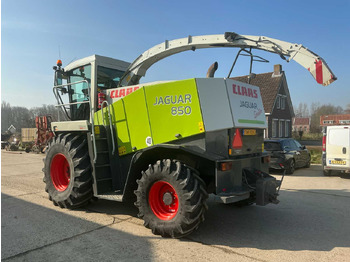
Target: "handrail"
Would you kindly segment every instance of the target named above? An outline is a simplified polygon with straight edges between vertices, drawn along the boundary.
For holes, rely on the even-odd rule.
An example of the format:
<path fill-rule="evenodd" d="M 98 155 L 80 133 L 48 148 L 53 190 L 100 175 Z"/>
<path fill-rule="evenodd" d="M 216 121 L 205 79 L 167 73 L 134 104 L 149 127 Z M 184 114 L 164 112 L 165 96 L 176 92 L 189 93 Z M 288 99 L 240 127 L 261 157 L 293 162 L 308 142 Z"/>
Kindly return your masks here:
<path fill-rule="evenodd" d="M 54 86 L 53 88 L 53 92 L 57 101 L 57 103 L 56 107 L 61 107 L 61 109 L 64 108 L 64 111 L 62 110 L 63 113 L 67 113 L 65 114 L 69 117 L 67 112 L 64 106 L 76 104 L 81 104 L 89 102 L 90 101 L 86 101 L 78 102 L 64 104 L 62 100 L 60 95 L 58 94 L 58 90 L 59 90 L 66 86 L 70 86 L 85 82 L 88 86 L 88 95 L 90 98 L 90 93 L 89 82 L 86 80 L 82 80 L 76 82 L 64 84 Z M 58 121 L 60 121 L 60 118 L 58 114 Z M 60 104 L 59 98 L 61 99 L 61 103 Z M 90 111 L 91 109 L 91 103 L 90 105 Z"/>
<path fill-rule="evenodd" d="M 55 106 L 57 107 L 61 107 L 61 109 L 64 108 L 64 110 L 67 116 L 68 116 L 65 106 L 70 105 L 80 104 L 89 103 L 89 108 L 91 123 L 92 126 L 91 131 L 91 139 L 93 143 L 93 162 L 96 163 L 97 157 L 97 150 L 95 138 L 94 122 L 92 106 L 90 101 L 91 97 L 90 88 L 89 82 L 86 80 L 83 80 L 72 83 L 70 83 L 59 85 L 53 87 L 53 92 L 55 96 L 58 103 L 59 104 Z M 62 100 L 60 95 L 58 94 L 58 90 L 61 89 L 66 86 L 70 86 L 75 85 L 80 83 L 84 83 L 84 82 L 87 84 L 88 88 L 87 87 L 88 93 L 89 101 L 86 101 L 76 102 L 64 104 Z M 60 103 L 59 98 L 61 99 L 62 103 Z M 59 116 L 58 114 L 58 121 L 60 121 Z"/>
<path fill-rule="evenodd" d="M 103 125 L 106 127 L 104 119 L 103 110 L 104 106 L 102 105 L 106 104 L 107 110 L 107 114 L 109 121 L 110 130 L 112 138 L 112 147 L 113 147 L 112 151 L 112 155 L 114 155 L 115 151 L 115 144 L 113 130 L 111 119 L 110 109 L 109 108 L 109 104 L 107 100 L 106 100 L 102 102 L 101 107 L 102 117 Z"/>

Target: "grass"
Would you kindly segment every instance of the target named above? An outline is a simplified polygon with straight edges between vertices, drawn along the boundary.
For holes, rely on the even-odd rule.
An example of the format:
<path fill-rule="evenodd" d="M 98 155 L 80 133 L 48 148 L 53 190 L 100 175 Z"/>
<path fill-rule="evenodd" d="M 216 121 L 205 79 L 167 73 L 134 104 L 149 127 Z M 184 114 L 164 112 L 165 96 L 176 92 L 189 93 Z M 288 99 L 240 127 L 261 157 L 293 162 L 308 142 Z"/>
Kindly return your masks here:
<path fill-rule="evenodd" d="M 321 141 L 323 136 L 323 134 L 321 133 L 304 133 L 301 140 L 317 140 Z M 293 132 L 292 137 L 297 140 L 298 140 L 299 142 L 300 138 L 297 132 Z"/>
<path fill-rule="evenodd" d="M 321 164 L 322 158 L 322 146 L 307 146 L 307 148 L 310 152 L 311 156 L 311 163 L 314 164 Z"/>

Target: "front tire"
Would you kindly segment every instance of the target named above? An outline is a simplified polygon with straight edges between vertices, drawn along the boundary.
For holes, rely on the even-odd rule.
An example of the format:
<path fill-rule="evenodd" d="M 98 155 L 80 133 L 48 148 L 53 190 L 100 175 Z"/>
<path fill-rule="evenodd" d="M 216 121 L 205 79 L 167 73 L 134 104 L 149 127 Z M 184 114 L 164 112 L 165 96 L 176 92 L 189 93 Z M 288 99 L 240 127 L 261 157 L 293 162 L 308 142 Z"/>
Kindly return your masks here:
<path fill-rule="evenodd" d="M 296 160 L 292 159 L 291 160 L 288 167 L 286 171 L 287 174 L 293 174 L 295 170 L 295 161 Z"/>
<path fill-rule="evenodd" d="M 311 164 L 311 157 L 306 164 L 305 166 L 306 168 L 310 168 Z"/>
<path fill-rule="evenodd" d="M 139 211 L 138 216 L 144 220 L 144 225 L 152 230 L 153 234 L 160 235 L 164 237 L 180 238 L 189 234 L 198 228 L 199 224 L 204 220 L 204 213 L 207 208 L 205 201 L 208 197 L 204 183 L 198 176 L 195 170 L 178 161 L 168 159 L 163 161 L 158 160 L 156 164 L 152 165 L 144 172 L 142 172 L 142 178 L 138 181 L 138 187 L 135 193 L 137 197 L 135 204 Z"/>
<path fill-rule="evenodd" d="M 87 139 L 85 135 L 74 135 L 69 133 L 67 134 L 61 134 L 54 138 L 52 140 L 46 153 L 46 156 L 44 160 L 44 182 L 47 184 L 45 189 L 54 205 L 64 208 L 74 209 L 88 203 L 93 196 L 92 189 L 92 180 L 90 159 L 88 152 Z"/>

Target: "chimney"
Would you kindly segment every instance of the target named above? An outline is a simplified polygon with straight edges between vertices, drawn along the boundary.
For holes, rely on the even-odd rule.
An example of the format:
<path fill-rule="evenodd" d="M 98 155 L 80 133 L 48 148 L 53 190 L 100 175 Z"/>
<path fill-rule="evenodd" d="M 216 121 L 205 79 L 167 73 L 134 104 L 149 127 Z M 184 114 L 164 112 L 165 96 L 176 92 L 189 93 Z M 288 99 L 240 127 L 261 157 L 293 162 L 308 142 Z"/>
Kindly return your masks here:
<path fill-rule="evenodd" d="M 277 64 L 275 65 L 274 66 L 274 71 L 272 77 L 276 77 L 281 76 L 282 72 L 282 65 L 278 64 Z"/>

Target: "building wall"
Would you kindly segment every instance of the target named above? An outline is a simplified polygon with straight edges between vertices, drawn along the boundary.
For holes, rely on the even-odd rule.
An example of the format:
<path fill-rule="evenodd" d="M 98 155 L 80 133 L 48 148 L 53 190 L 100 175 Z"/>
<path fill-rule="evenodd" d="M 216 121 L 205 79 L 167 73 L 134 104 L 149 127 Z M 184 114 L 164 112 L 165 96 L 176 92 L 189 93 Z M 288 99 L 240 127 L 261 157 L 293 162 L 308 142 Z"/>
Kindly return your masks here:
<path fill-rule="evenodd" d="M 294 125 L 293 127 L 293 131 L 299 131 L 301 130 L 305 133 L 309 133 L 310 131 L 310 125 Z"/>
<path fill-rule="evenodd" d="M 324 115 L 320 116 L 320 125 L 322 126 L 339 125 L 349 125 L 350 123 L 350 114 L 343 114 L 341 115 Z"/>
<path fill-rule="evenodd" d="M 269 138 L 276 137 L 292 137 L 292 122 L 293 112 L 291 112 L 292 105 L 290 105 L 290 100 L 285 93 L 285 89 L 287 84 L 284 76 L 284 80 L 280 82 L 282 86 L 279 88 L 279 92 L 277 95 L 273 109 L 270 115 L 268 115 L 268 131 L 267 133 Z M 281 100 L 278 103 L 278 99 L 283 99 L 285 100 L 282 104 Z M 276 128 L 276 134 L 273 130 L 273 128 Z M 282 107 L 284 102 L 284 108 Z M 273 124 L 275 120 L 275 125 Z"/>

